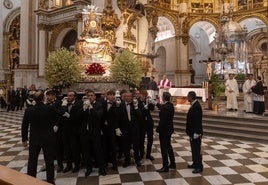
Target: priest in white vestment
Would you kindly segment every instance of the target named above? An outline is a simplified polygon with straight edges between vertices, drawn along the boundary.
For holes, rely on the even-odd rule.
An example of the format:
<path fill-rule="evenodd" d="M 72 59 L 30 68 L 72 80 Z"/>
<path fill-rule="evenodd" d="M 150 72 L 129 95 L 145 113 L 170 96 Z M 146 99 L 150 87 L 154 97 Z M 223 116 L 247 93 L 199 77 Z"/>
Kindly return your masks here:
<path fill-rule="evenodd" d="M 243 86 L 244 100 L 244 111 L 250 113 L 254 112 L 253 111 L 253 98 L 252 87 L 255 86 L 256 82 L 253 78 L 253 74 L 249 74 L 248 79 L 244 82 Z"/>
<path fill-rule="evenodd" d="M 227 98 L 227 109 L 231 111 L 237 111 L 238 108 L 237 97 L 239 93 L 238 84 L 235 78 L 234 79 L 234 74 L 229 74 L 229 79 L 226 80 L 225 87 L 225 94 Z"/>
<path fill-rule="evenodd" d="M 164 92 L 168 92 L 171 87 L 171 81 L 168 79 L 167 79 L 166 75 L 163 75 L 162 81 L 161 79 L 158 83 L 159 93 L 159 103 L 163 103 L 163 97 L 162 99 L 163 93 Z"/>

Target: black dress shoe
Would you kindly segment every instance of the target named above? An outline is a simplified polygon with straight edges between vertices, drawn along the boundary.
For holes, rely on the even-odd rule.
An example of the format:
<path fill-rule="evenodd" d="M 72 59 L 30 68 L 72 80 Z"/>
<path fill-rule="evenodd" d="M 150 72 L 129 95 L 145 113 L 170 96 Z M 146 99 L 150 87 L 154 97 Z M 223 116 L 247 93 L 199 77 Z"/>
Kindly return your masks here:
<path fill-rule="evenodd" d="M 78 172 L 80 168 L 77 166 L 75 166 L 72 171 L 72 173 L 74 173 Z"/>
<path fill-rule="evenodd" d="M 57 173 L 59 173 L 63 171 L 63 166 L 58 166 L 57 171 Z"/>
<path fill-rule="evenodd" d="M 126 161 L 123 163 L 123 168 L 125 168 L 129 166 L 130 164 L 130 162 Z"/>
<path fill-rule="evenodd" d="M 176 169 L 176 164 L 171 164 L 167 167 L 169 167 L 169 169 Z"/>
<path fill-rule="evenodd" d="M 154 160 L 156 159 L 152 156 L 146 156 L 146 159 Z"/>
<path fill-rule="evenodd" d="M 195 173 L 200 173 L 204 170 L 202 169 L 197 168 L 193 170 L 192 173 L 197 174 Z"/>
<path fill-rule="evenodd" d="M 63 174 L 64 173 L 68 172 L 72 170 L 72 167 L 67 167 L 69 166 L 65 167 L 63 170 Z"/>
<path fill-rule="evenodd" d="M 195 166 L 193 164 L 191 165 L 188 164 L 187 167 L 189 168 L 193 168 L 194 170 Z"/>
<path fill-rule="evenodd" d="M 85 176 L 86 177 L 90 175 L 92 171 L 92 169 L 90 168 L 88 169 L 86 169 Z"/>
<path fill-rule="evenodd" d="M 165 172 L 169 172 L 169 168 L 166 168 L 162 167 L 161 169 L 155 170 L 160 173 Z"/>
<path fill-rule="evenodd" d="M 106 176 L 106 172 L 105 169 L 100 169 L 99 171 L 99 175 L 104 176 Z"/>
<path fill-rule="evenodd" d="M 136 161 L 136 166 L 140 167 L 141 166 L 141 162 L 140 161 Z"/>

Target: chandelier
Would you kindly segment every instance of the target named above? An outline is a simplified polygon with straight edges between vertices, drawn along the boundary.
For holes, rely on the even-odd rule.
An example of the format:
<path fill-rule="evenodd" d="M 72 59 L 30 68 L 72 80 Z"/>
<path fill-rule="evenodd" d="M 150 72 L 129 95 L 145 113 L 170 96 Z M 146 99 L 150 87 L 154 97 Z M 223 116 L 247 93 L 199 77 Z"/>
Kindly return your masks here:
<path fill-rule="evenodd" d="M 215 65 L 215 69 L 214 74 L 226 74 L 235 73 L 233 74 L 244 73 L 242 74 L 250 73 L 247 60 L 247 50 L 246 41 L 247 29 L 244 25 L 243 29 L 237 22 L 232 21 L 233 13 L 233 6 L 230 5 L 228 13 L 223 13 L 220 17 L 221 29 L 217 34 L 216 32 L 214 49 L 217 61 Z"/>

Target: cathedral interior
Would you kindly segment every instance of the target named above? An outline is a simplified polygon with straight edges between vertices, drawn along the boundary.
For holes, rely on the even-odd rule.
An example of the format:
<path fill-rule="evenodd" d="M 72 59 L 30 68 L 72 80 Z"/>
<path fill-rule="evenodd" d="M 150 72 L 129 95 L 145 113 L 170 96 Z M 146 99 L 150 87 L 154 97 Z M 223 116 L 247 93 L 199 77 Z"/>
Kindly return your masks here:
<path fill-rule="evenodd" d="M 79 57 L 80 64 L 86 68 L 93 63 L 103 66 L 104 70 L 102 77 L 82 74 L 80 84 L 93 83 L 98 84 L 109 79 L 109 69 L 114 57 L 123 48 L 127 48 L 140 59 L 144 78 L 154 76 L 156 81 L 161 80 L 162 76 L 166 75 L 174 87 L 186 87 L 199 86 L 209 81 L 212 75 L 217 75 L 223 84 L 230 73 L 237 76 L 253 74 L 254 78 L 261 77 L 266 87 L 268 84 L 268 0 L 99 0 L 2 0 L 0 6 L 0 21 L 2 25 L 0 29 L 0 96 L 6 97 L 7 89 L 11 86 L 17 88 L 34 85 L 42 89 L 48 88 L 48 83 L 45 78 L 45 67 L 49 54 L 63 47 L 76 53 Z M 56 183 L 61 184 L 79 185 L 88 184 L 122 184 L 127 185 L 138 184 L 165 184 L 169 185 L 174 184 L 192 185 L 223 184 L 259 185 L 268 183 L 268 144 L 256 141 L 233 140 L 222 137 L 216 138 L 208 136 L 204 138 L 204 153 L 205 169 L 203 175 L 193 175 L 184 168 L 190 158 L 187 138 L 184 133 L 176 132 L 172 142 L 175 148 L 179 150 L 175 155 L 179 168 L 166 175 L 156 173 L 155 169 L 159 167 L 161 162 L 159 143 L 154 137 L 153 155 L 157 159 L 153 162 L 145 160 L 141 168 L 131 167 L 126 169 L 120 168 L 118 174 L 110 170 L 105 178 L 93 173 L 88 179 L 83 177 L 83 169 L 77 174 L 58 175 Z M 27 150 L 21 146 L 18 131 L 20 124 L 23 112 L 1 113 L 0 122 L 0 148 L 0 164 L 26 174 Z M 266 118 L 255 116 L 246 116 L 245 120 L 265 122 Z M 224 115 L 234 117 L 245 117 L 241 112 Z M 45 178 L 44 172 L 39 172 L 38 178 Z M 17 126 L 6 125 L 7 121 Z"/>

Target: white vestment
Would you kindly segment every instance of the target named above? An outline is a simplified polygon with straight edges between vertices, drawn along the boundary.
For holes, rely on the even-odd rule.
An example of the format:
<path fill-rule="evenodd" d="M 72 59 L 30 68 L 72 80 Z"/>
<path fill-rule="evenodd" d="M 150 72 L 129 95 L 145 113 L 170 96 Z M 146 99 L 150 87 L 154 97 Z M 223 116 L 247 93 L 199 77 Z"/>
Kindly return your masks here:
<path fill-rule="evenodd" d="M 227 109 L 238 109 L 237 99 L 237 95 L 239 94 L 238 84 L 236 80 L 237 79 L 228 79 L 225 84 L 225 94 L 227 98 Z M 230 92 L 231 91 L 233 92 Z"/>
<path fill-rule="evenodd" d="M 162 100 L 163 92 L 168 92 L 171 87 L 171 81 L 167 80 L 169 79 L 164 79 L 163 81 L 163 79 L 158 83 L 159 93 L 159 99 L 160 103 L 163 103 L 163 98 Z"/>
<path fill-rule="evenodd" d="M 243 85 L 244 101 L 244 108 L 245 112 L 253 112 L 253 96 L 252 89 L 251 89 L 256 83 L 256 81 L 254 80 L 248 80 L 250 79 L 246 80 L 244 84 Z"/>

